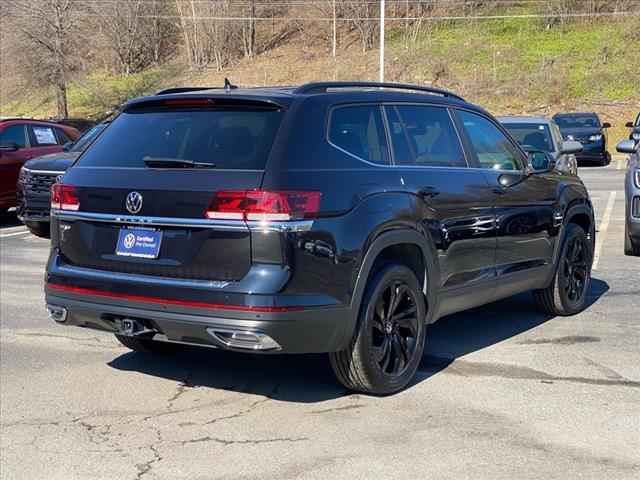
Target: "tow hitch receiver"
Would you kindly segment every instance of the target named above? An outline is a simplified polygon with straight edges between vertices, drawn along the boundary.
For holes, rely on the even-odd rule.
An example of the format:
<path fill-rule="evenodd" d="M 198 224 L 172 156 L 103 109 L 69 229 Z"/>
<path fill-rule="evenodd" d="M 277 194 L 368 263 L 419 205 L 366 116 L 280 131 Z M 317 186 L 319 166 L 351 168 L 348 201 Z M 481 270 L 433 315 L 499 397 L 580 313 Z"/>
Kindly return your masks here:
<path fill-rule="evenodd" d="M 151 328 L 147 328 L 141 321 L 135 319 L 125 318 L 115 319 L 115 324 L 119 334 L 126 336 L 151 336 L 159 332 L 156 330 Z"/>

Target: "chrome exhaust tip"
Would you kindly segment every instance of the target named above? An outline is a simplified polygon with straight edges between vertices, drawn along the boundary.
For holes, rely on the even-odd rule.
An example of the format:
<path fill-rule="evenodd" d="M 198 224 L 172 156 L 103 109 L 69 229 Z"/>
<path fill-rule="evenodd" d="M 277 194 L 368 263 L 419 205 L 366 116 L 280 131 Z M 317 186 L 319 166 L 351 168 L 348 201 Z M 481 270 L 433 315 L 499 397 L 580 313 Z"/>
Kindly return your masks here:
<path fill-rule="evenodd" d="M 226 328 L 210 327 L 206 330 L 215 340 L 227 347 L 249 350 L 258 350 L 262 351 L 271 350 L 281 350 L 282 347 L 272 338 L 264 333 L 255 331 L 238 330 Z"/>
<path fill-rule="evenodd" d="M 64 307 L 47 304 L 46 307 L 48 313 L 48 317 L 53 320 L 57 323 L 63 323 L 67 320 L 68 312 L 66 308 Z"/>

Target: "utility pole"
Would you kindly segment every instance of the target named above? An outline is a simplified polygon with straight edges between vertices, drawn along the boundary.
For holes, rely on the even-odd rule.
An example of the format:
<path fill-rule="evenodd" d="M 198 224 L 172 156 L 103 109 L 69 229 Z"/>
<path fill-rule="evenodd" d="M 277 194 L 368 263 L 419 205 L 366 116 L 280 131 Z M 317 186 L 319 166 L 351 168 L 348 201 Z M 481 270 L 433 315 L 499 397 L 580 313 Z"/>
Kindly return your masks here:
<path fill-rule="evenodd" d="M 380 11 L 380 35 L 379 33 L 380 41 L 380 54 L 379 81 L 384 83 L 384 65 L 385 43 L 385 0 L 381 0 Z"/>
<path fill-rule="evenodd" d="M 337 35 L 337 29 L 336 8 L 336 0 L 333 0 L 333 39 L 332 54 L 335 59 L 336 55 L 336 51 Z"/>

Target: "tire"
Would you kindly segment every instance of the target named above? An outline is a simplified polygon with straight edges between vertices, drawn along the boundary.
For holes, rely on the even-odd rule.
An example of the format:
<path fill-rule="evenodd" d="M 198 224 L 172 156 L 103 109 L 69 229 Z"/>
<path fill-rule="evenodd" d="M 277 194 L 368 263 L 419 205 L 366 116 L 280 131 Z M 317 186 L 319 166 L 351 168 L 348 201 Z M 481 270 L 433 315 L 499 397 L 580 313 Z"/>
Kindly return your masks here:
<path fill-rule="evenodd" d="M 50 222 L 24 222 L 30 232 L 37 237 L 49 239 L 50 237 Z"/>
<path fill-rule="evenodd" d="M 554 276 L 551 283 L 547 288 L 534 291 L 534 298 L 539 308 L 545 313 L 556 316 L 567 316 L 579 313 L 586 307 L 586 298 L 590 287 L 591 277 L 591 270 L 593 259 L 593 248 L 583 228 L 575 224 L 568 224 L 567 232 L 563 240 L 562 248 Z"/>
<path fill-rule="evenodd" d="M 628 230 L 628 226 L 625 222 L 625 238 L 624 251 L 625 255 L 630 256 L 640 256 L 640 246 L 633 243 L 630 235 Z"/>
<path fill-rule="evenodd" d="M 116 339 L 124 346 L 136 352 L 148 354 L 163 354 L 170 353 L 176 350 L 176 345 L 170 343 L 157 341 L 151 339 L 132 337 L 123 335 L 115 334 Z"/>
<path fill-rule="evenodd" d="M 329 354 L 330 362 L 338 380 L 348 389 L 370 394 L 383 395 L 394 393 L 404 388 L 413 378 L 421 360 L 424 349 L 426 334 L 426 307 L 422 289 L 413 271 L 403 265 L 395 264 L 387 264 L 377 271 L 368 282 L 358 318 L 357 328 L 349 345 L 345 350 Z M 388 318 L 389 310 L 393 314 Z"/>

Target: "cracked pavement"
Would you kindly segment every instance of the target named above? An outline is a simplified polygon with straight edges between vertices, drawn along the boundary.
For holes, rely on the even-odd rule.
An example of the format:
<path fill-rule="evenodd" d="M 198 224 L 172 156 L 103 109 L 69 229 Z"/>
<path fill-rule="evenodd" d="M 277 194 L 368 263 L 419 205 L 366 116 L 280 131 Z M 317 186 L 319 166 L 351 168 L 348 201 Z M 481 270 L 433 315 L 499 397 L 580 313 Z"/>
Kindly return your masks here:
<path fill-rule="evenodd" d="M 257 356 L 194 348 L 159 357 L 130 353 L 108 334 L 53 325 L 45 316 L 42 291 L 43 269 L 48 253 L 47 241 L 24 234 L 0 239 L 0 479 L 231 479 L 422 478 L 439 479 L 640 478 L 640 259 L 622 256 L 624 205 L 622 187 L 623 171 L 613 168 L 580 168 L 600 218 L 612 190 L 618 193 L 593 285 L 589 310 L 573 318 L 549 318 L 532 311 L 530 296 L 523 295 L 443 319 L 430 329 L 429 344 L 414 385 L 387 399 L 349 393 L 336 383 L 324 356 Z"/>

